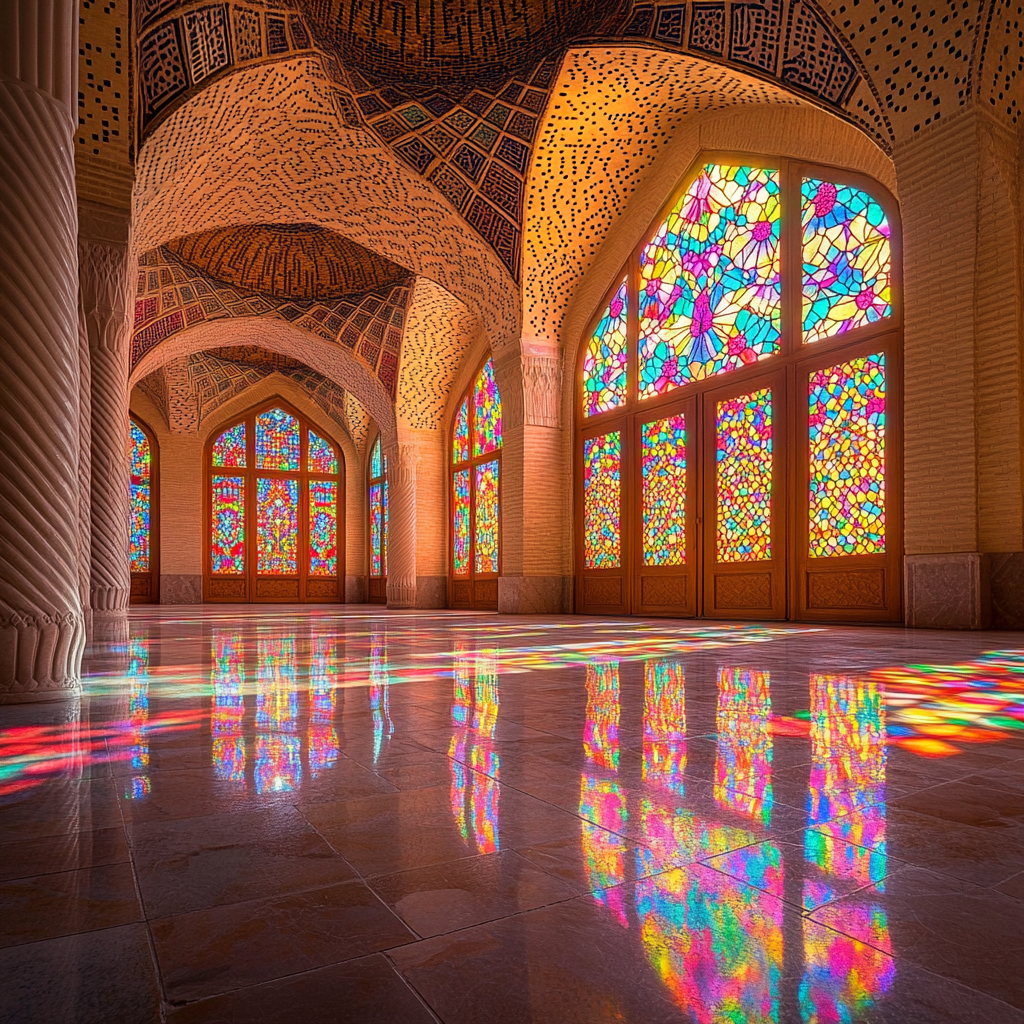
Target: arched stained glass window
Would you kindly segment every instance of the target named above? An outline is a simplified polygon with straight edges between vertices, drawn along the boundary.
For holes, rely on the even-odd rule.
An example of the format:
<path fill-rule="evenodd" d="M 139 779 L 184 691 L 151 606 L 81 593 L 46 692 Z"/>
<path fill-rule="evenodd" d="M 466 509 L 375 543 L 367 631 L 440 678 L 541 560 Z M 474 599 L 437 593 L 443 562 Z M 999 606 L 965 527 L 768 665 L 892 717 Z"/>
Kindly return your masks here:
<path fill-rule="evenodd" d="M 380 603 L 386 601 L 388 511 L 387 459 L 382 450 L 381 438 L 379 433 L 371 447 L 368 484 L 370 568 L 370 601 Z"/>
<path fill-rule="evenodd" d="M 136 603 L 158 600 L 158 575 L 156 534 L 157 505 L 156 496 L 157 474 L 157 450 L 155 437 L 146 425 L 133 416 L 129 420 L 131 449 L 130 484 L 130 523 L 129 556 L 131 580 L 131 600 Z"/>
<path fill-rule="evenodd" d="M 489 357 L 479 369 L 470 388 L 458 405 L 453 425 L 451 495 L 452 519 L 452 605 L 464 607 L 497 607 L 497 580 L 500 570 L 500 475 L 502 436 L 502 409 L 492 361 Z"/>
<path fill-rule="evenodd" d="M 206 600 L 267 601 L 337 601 L 341 598 L 340 582 L 344 572 L 340 545 L 343 503 L 343 462 L 337 445 L 280 403 L 259 409 L 215 432 L 208 445 L 209 509 L 209 549 L 204 581 Z"/>
<path fill-rule="evenodd" d="M 857 176 L 781 158 L 762 161 L 703 160 L 691 171 L 614 280 L 580 346 L 577 452 L 578 610 L 613 613 L 896 620 L 900 617 L 899 522 L 893 521 L 898 441 L 890 407 L 900 360 L 897 206 L 880 185 Z M 455 476 L 455 521 L 469 537 L 469 517 L 470 478 Z M 456 438 L 474 436 L 465 416 L 457 421 Z M 455 565 L 467 559 L 456 528 Z"/>

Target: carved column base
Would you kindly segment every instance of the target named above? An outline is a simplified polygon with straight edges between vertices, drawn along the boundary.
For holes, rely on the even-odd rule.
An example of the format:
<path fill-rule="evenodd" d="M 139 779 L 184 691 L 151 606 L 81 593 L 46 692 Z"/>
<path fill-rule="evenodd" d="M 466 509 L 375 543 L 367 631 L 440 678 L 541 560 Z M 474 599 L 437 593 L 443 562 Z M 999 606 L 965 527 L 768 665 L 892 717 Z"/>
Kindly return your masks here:
<path fill-rule="evenodd" d="M 13 612 L 0 616 L 0 678 L 3 682 L 0 692 L 0 704 L 69 699 L 81 694 L 79 667 L 85 640 L 85 630 L 82 615 L 72 612 L 59 615 L 34 614 Z"/>
<path fill-rule="evenodd" d="M 389 576 L 387 582 L 387 607 L 402 609 L 416 607 L 416 577 L 395 577 Z"/>
<path fill-rule="evenodd" d="M 92 637 L 94 643 L 127 643 L 129 636 L 128 614 L 123 610 L 94 610 Z"/>
<path fill-rule="evenodd" d="M 93 585 L 90 589 L 90 604 L 94 613 L 118 612 L 125 613 L 130 604 L 130 589 L 118 587 Z"/>

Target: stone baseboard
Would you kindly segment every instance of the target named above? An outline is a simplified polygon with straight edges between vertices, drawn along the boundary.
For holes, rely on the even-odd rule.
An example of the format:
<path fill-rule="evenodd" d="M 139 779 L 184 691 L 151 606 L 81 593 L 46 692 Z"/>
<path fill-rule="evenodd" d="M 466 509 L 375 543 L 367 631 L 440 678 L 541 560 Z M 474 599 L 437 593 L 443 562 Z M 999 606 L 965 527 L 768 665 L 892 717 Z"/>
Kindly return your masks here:
<path fill-rule="evenodd" d="M 437 609 L 446 608 L 448 603 L 447 596 L 447 576 L 418 576 L 416 580 L 416 590 L 415 607 L 419 609 Z"/>
<path fill-rule="evenodd" d="M 976 630 L 989 628 L 991 619 L 989 555 L 977 552 L 907 555 L 904 561 L 905 587 L 905 620 L 907 626 L 915 628 L 958 629 Z"/>
<path fill-rule="evenodd" d="M 504 576 L 498 579 L 498 612 L 506 614 L 564 614 L 572 611 L 572 577 L 554 576 Z"/>
<path fill-rule="evenodd" d="M 1024 552 L 1010 552 L 1008 553 L 993 553 L 988 556 L 990 568 L 989 572 L 992 616 L 991 621 L 992 628 L 1001 629 L 1024 630 Z"/>
<path fill-rule="evenodd" d="M 160 575 L 160 604 L 201 604 L 203 599 L 202 574 L 189 575 Z"/>
<path fill-rule="evenodd" d="M 345 576 L 344 585 L 344 599 L 345 603 L 365 603 L 367 600 L 367 577 L 360 575 Z"/>

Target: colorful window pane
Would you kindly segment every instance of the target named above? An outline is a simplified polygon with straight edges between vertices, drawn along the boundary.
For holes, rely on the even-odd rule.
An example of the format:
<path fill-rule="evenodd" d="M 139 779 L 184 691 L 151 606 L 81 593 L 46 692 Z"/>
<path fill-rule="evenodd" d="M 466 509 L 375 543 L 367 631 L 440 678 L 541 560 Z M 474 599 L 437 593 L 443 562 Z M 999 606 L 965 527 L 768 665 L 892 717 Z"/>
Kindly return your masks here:
<path fill-rule="evenodd" d="M 716 424 L 717 446 L 717 555 L 720 562 L 756 561 L 771 559 L 771 507 L 773 459 L 772 418 L 772 397 L 770 389 L 761 389 L 750 394 L 718 402 Z"/>
<path fill-rule="evenodd" d="M 388 493 L 389 487 L 387 479 L 382 482 L 383 494 L 383 528 L 381 546 L 382 576 L 387 576 L 388 531 L 389 518 Z"/>
<path fill-rule="evenodd" d="M 492 360 L 488 359 L 477 377 L 473 391 L 473 406 L 474 426 L 473 449 L 474 456 L 483 455 L 498 449 L 502 446 L 502 425 L 501 402 L 495 379 Z"/>
<path fill-rule="evenodd" d="M 886 392 L 884 352 L 856 359 L 810 374 L 809 392 L 809 554 L 814 557 L 885 552 L 885 414 Z"/>
<path fill-rule="evenodd" d="M 244 477 L 213 476 L 211 486 L 212 535 L 211 540 L 211 572 L 216 573 L 238 574 L 245 572 L 245 488 Z"/>
<path fill-rule="evenodd" d="M 313 576 L 337 576 L 337 511 L 338 485 L 336 481 L 312 480 L 309 483 L 309 539 L 310 549 L 309 574 Z"/>
<path fill-rule="evenodd" d="M 134 573 L 144 573 L 150 571 L 151 478 L 152 455 L 149 441 L 145 433 L 132 419 L 130 425 L 132 448 L 130 486 L 130 570 Z"/>
<path fill-rule="evenodd" d="M 217 439 L 213 447 L 213 454 L 212 459 L 214 467 L 246 468 L 246 426 L 243 422 L 223 432 Z"/>
<path fill-rule="evenodd" d="M 289 575 L 298 573 L 298 481 L 293 479 L 265 478 L 257 478 L 256 530 L 257 534 L 257 572 L 264 574 L 282 574 Z"/>
<path fill-rule="evenodd" d="M 338 458 L 332 445 L 311 430 L 308 433 L 309 444 L 308 461 L 308 473 L 338 475 Z"/>
<path fill-rule="evenodd" d="M 369 499 L 370 506 L 371 576 L 378 577 L 384 575 L 383 564 L 384 532 L 384 485 L 380 483 L 371 485 Z"/>
<path fill-rule="evenodd" d="M 586 568 L 615 568 L 620 565 L 621 549 L 620 495 L 621 459 L 621 435 L 618 430 L 583 441 L 584 478 L 584 560 Z"/>
<path fill-rule="evenodd" d="M 807 177 L 802 184 L 803 312 L 803 337 L 805 342 L 812 342 L 837 335 L 891 316 L 891 262 L 890 227 L 882 207 L 866 192 L 858 188 Z"/>
<path fill-rule="evenodd" d="M 627 367 L 627 283 L 623 281 L 604 313 L 586 351 L 583 370 L 584 398 L 584 415 L 589 417 L 622 405 L 626 402 Z"/>
<path fill-rule="evenodd" d="M 453 439 L 453 463 L 460 463 L 468 461 L 470 457 L 468 409 L 468 398 L 462 402 L 457 413 L 456 418 Z"/>
<path fill-rule="evenodd" d="M 470 555 L 470 477 L 468 469 L 456 471 L 453 475 L 453 540 L 454 574 L 459 575 L 468 574 Z"/>
<path fill-rule="evenodd" d="M 289 471 L 298 471 L 300 464 L 299 424 L 297 419 L 281 409 L 271 409 L 256 417 L 256 468 Z"/>
<path fill-rule="evenodd" d="M 499 463 L 495 460 L 475 468 L 475 525 L 474 572 L 479 573 L 498 573 L 499 524 L 498 520 L 499 498 Z"/>
<path fill-rule="evenodd" d="M 686 552 L 685 514 L 686 502 L 686 440 L 684 416 L 680 414 L 644 424 L 641 429 L 642 463 L 644 565 L 683 565 Z"/>
<path fill-rule="evenodd" d="M 371 454 L 371 464 L 370 475 L 372 479 L 378 479 L 383 475 L 383 471 L 381 441 L 379 434 L 374 443 Z"/>
<path fill-rule="evenodd" d="M 639 292 L 639 395 L 641 399 L 757 361 L 778 351 L 780 330 L 779 187 L 778 171 L 711 164 L 705 167 L 641 252 Z"/>

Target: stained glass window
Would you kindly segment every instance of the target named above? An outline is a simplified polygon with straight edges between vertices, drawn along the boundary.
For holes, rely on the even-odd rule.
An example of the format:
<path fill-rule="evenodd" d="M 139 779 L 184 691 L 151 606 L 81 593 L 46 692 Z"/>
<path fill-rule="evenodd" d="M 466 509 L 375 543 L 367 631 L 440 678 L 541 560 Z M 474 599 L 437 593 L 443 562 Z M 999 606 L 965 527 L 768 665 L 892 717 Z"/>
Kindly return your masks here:
<path fill-rule="evenodd" d="M 468 469 L 456 471 L 453 475 L 453 529 L 454 571 L 456 575 L 464 575 L 469 572 L 470 562 L 470 500 L 469 495 L 470 473 Z"/>
<path fill-rule="evenodd" d="M 467 462 L 470 456 L 469 437 L 468 402 L 468 398 L 462 402 L 457 413 L 456 418 L 453 439 L 453 463 Z"/>
<path fill-rule="evenodd" d="M 370 473 L 371 479 L 379 479 L 383 474 L 383 468 L 381 442 L 379 434 L 374 443 L 371 453 L 371 466 Z"/>
<path fill-rule="evenodd" d="M 130 571 L 134 573 L 145 573 L 150 571 L 151 508 L 151 489 L 152 455 L 149 439 L 135 421 L 131 419 L 130 426 L 132 446 L 130 486 Z"/>
<path fill-rule="evenodd" d="M 298 481 L 294 479 L 270 478 L 259 477 L 257 481 L 256 531 L 257 537 L 257 571 L 262 574 L 297 574 L 298 567 Z"/>
<path fill-rule="evenodd" d="M 881 353 L 848 361 L 809 375 L 809 554 L 813 557 L 880 553 L 885 551 L 885 416 L 886 400 L 885 355 Z"/>
<path fill-rule="evenodd" d="M 380 483 L 371 484 L 370 491 L 371 575 L 378 577 L 384 575 L 382 554 L 383 550 L 384 528 L 384 485 Z"/>
<path fill-rule="evenodd" d="M 308 435 L 309 444 L 308 459 L 308 471 L 311 473 L 337 475 L 338 471 L 338 459 L 333 447 L 329 442 L 322 438 L 310 429 Z"/>
<path fill-rule="evenodd" d="M 310 480 L 309 485 L 309 544 L 310 548 L 309 575 L 314 576 L 333 576 L 337 574 L 337 513 L 338 483 L 332 480 Z"/>
<path fill-rule="evenodd" d="M 627 284 L 624 280 L 606 309 L 588 345 L 584 359 L 583 377 L 584 391 L 584 415 L 589 417 L 612 409 L 625 403 L 627 378 L 627 335 L 626 331 L 627 309 Z"/>
<path fill-rule="evenodd" d="M 473 440 L 473 456 L 488 454 L 502 446 L 502 426 L 501 403 L 494 374 L 493 361 L 489 358 L 478 375 L 473 388 L 473 419 L 474 423 Z"/>
<path fill-rule="evenodd" d="M 652 566 L 684 564 L 686 553 L 685 514 L 686 502 L 686 437 L 684 416 L 679 414 L 641 425 L 641 442 L 643 509 L 643 540 L 644 564 Z"/>
<path fill-rule="evenodd" d="M 621 458 L 621 433 L 616 431 L 583 441 L 584 479 L 584 559 L 586 568 L 614 568 L 620 565 L 621 549 L 620 494 Z"/>
<path fill-rule="evenodd" d="M 212 503 L 211 572 L 236 574 L 245 572 L 245 481 L 243 477 L 223 476 L 213 476 L 211 483 Z"/>
<path fill-rule="evenodd" d="M 647 398 L 769 356 L 779 349 L 781 298 L 779 248 L 780 215 L 778 171 L 748 167 L 707 164 L 641 252 L 639 291 L 639 398 Z"/>
<path fill-rule="evenodd" d="M 213 446 L 212 464 L 216 467 L 246 468 L 246 426 L 244 422 L 222 432 Z"/>
<path fill-rule="evenodd" d="M 286 471 L 297 471 L 299 467 L 299 424 L 297 419 L 281 409 L 271 409 L 256 416 L 256 468 Z"/>
<path fill-rule="evenodd" d="M 717 454 L 717 557 L 720 562 L 756 561 L 771 559 L 772 443 L 772 395 L 770 389 L 761 389 L 747 395 L 718 402 L 716 422 Z"/>
<path fill-rule="evenodd" d="M 475 468 L 475 524 L 474 571 L 478 573 L 496 573 L 498 569 L 498 518 L 499 496 L 499 462 L 493 461 Z"/>
<path fill-rule="evenodd" d="M 821 340 L 891 316 L 891 264 L 890 227 L 882 207 L 866 192 L 858 188 L 815 178 L 804 178 L 802 184 L 803 310 L 803 336 L 805 343 Z"/>

